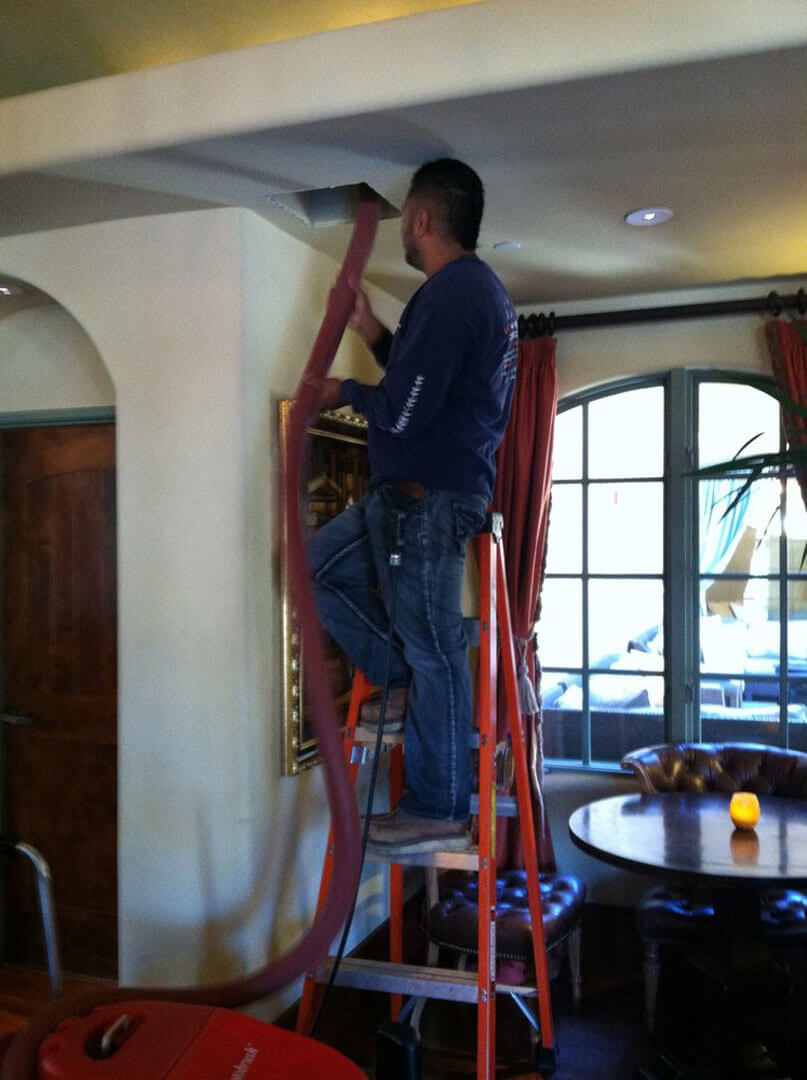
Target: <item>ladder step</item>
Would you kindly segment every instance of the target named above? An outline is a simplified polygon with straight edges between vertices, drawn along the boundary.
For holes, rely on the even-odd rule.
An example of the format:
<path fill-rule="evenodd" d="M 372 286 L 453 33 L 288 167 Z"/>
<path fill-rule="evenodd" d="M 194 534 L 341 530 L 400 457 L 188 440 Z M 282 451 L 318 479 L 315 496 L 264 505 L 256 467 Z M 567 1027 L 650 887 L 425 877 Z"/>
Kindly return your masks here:
<path fill-rule="evenodd" d="M 374 727 L 364 727 L 360 724 L 355 727 L 354 744 L 365 746 L 369 744 L 374 746 L 377 740 L 377 729 Z M 403 744 L 404 740 L 404 731 L 382 734 L 382 745 L 386 748 Z"/>
<path fill-rule="evenodd" d="M 370 744 L 375 745 L 377 738 L 377 728 L 373 726 L 363 726 L 360 720 L 354 730 L 354 743 L 363 745 Z M 390 733 L 385 732 L 382 736 L 382 743 L 385 747 L 403 744 L 405 735 L 404 730 Z M 479 750 L 480 741 L 478 730 L 473 730 L 469 738 L 469 746 L 471 750 Z"/>
<path fill-rule="evenodd" d="M 519 812 L 518 805 L 516 797 L 510 796 L 497 795 L 495 802 L 495 811 L 497 817 L 519 817 Z M 472 816 L 478 815 L 479 811 L 479 798 L 478 794 L 472 794 L 470 811 Z"/>
<path fill-rule="evenodd" d="M 479 871 L 479 855 L 477 846 L 463 851 L 442 851 L 401 855 L 389 855 L 374 847 L 368 846 L 366 854 L 367 861 L 396 865 L 435 867 L 443 869 L 458 869 L 474 871 Z"/>
<path fill-rule="evenodd" d="M 477 976 L 475 972 L 459 971 L 448 969 L 345 957 L 341 961 L 335 981 L 336 985 L 366 990 L 410 996 L 470 1003 L 476 1003 L 478 995 Z M 513 994 L 526 998 L 535 998 L 536 986 L 527 984 L 516 986 L 497 984 L 496 991 L 500 994 Z M 317 967 L 314 978 L 317 983 L 328 982 L 333 964 L 333 958 L 329 958 Z"/>

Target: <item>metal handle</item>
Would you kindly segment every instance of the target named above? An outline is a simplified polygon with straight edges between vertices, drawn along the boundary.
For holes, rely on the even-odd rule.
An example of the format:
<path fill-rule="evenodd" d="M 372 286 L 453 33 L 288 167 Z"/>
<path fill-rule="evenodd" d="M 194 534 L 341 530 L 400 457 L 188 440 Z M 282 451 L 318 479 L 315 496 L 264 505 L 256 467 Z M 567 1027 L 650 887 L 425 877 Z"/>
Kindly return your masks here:
<path fill-rule="evenodd" d="M 58 931 L 56 920 L 51 873 L 48 863 L 38 849 L 29 844 L 6 837 L 0 836 L 0 849 L 9 851 L 13 850 L 28 859 L 33 866 L 36 874 L 37 890 L 46 956 L 52 995 L 55 999 L 63 994 L 63 988 Z"/>

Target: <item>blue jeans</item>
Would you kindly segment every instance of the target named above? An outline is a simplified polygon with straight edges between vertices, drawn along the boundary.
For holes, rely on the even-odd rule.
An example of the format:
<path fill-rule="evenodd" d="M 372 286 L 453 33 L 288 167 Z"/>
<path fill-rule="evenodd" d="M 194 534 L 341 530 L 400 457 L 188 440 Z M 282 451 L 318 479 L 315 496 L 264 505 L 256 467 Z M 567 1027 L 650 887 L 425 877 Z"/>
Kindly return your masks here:
<path fill-rule="evenodd" d="M 309 543 L 309 563 L 319 610 L 325 627 L 351 660 L 375 686 L 384 684 L 393 589 L 397 585 L 394 630 L 390 659 L 389 687 L 409 686 L 405 733 L 405 788 L 401 804 L 409 813 L 430 818 L 456 820 L 468 818 L 470 801 L 470 737 L 472 725 L 472 689 L 461 600 L 467 540 L 484 526 L 488 502 L 484 496 L 443 490 L 428 490 L 422 499 L 414 498 L 390 484 L 382 483 L 315 533 Z M 401 565 L 393 569 L 389 566 L 388 523 L 391 511 L 401 511 Z"/>

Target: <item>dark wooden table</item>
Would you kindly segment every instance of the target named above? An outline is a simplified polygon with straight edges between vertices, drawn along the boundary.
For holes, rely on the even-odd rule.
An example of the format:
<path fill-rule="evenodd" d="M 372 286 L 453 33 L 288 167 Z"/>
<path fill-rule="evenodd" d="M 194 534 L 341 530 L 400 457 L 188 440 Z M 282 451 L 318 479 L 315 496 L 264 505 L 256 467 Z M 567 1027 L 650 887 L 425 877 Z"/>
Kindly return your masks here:
<path fill-rule="evenodd" d="M 667 793 L 615 796 L 584 805 L 570 815 L 569 830 L 573 842 L 586 853 L 617 866 L 711 887 L 716 914 L 713 952 L 698 958 L 691 988 L 695 999 L 697 978 L 701 980 L 702 1010 L 713 1013 L 714 1023 L 698 1053 L 709 1063 L 678 1073 L 646 1071 L 645 1076 L 739 1077 L 738 1057 L 749 1037 L 779 1041 L 769 1019 L 780 1029 L 792 988 L 786 972 L 772 957 L 763 940 L 760 919 L 760 897 L 765 890 L 773 888 L 807 889 L 807 802 L 760 795 L 761 818 L 753 832 L 735 830 L 729 815 L 730 796 Z M 806 1075 L 789 1071 L 770 1075 Z M 779 1053 L 790 1057 L 791 1049 Z M 803 1017 L 795 1020 L 803 1028 Z"/>
<path fill-rule="evenodd" d="M 753 832 L 735 830 L 729 816 L 730 795 L 703 795 L 667 793 L 615 796 L 584 805 L 570 815 L 569 828 L 573 842 L 592 856 L 631 869 L 725 887 L 752 890 L 779 886 L 807 888 L 807 802 L 760 795 L 761 820 Z"/>

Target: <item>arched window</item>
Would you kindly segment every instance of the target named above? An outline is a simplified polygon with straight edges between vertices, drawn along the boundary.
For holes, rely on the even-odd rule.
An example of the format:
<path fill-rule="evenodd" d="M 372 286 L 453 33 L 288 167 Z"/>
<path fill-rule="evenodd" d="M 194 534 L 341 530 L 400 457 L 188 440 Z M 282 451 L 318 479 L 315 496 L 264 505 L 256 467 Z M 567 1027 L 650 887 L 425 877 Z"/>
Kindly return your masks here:
<path fill-rule="evenodd" d="M 543 673 L 544 748 L 547 759 L 577 765 L 611 767 L 630 749 L 671 740 L 748 741 L 807 748 L 807 515 L 795 479 L 762 479 L 739 499 L 737 479 L 697 479 L 692 470 L 746 453 L 778 450 L 780 443 L 779 406 L 756 379 L 676 370 L 664 378 L 624 381 L 561 402 L 556 423 L 552 503 L 545 579 L 538 637 Z"/>

